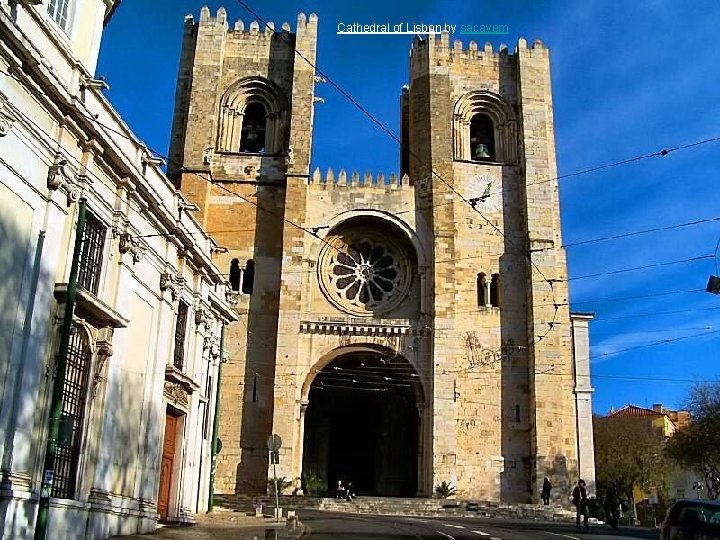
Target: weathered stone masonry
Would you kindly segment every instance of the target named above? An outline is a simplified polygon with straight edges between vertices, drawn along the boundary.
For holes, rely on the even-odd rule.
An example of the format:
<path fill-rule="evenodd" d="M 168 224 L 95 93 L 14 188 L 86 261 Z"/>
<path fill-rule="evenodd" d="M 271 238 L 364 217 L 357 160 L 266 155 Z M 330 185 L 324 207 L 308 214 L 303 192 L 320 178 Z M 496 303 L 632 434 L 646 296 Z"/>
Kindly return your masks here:
<path fill-rule="evenodd" d="M 227 345 L 231 358 L 224 372 L 217 492 L 264 491 L 269 467 L 265 438 L 275 432 L 283 438 L 278 473 L 292 480 L 302 476 L 306 413 L 317 373 L 346 355 L 365 354 L 401 359 L 415 375 L 413 400 L 417 416 L 417 494 L 429 495 L 441 480 L 453 483 L 461 496 L 510 501 L 537 500 L 544 476 L 549 476 L 560 498 L 577 478 L 579 452 L 592 462 L 592 438 L 584 433 L 589 423 L 577 417 L 573 344 L 557 190 L 549 52 L 539 40 L 531 47 L 521 38 L 515 52 L 450 41 L 449 35 L 414 40 L 409 85 L 402 91 L 402 161 L 400 175 L 340 170 L 310 173 L 318 16 L 300 14 L 294 33 L 286 23 L 275 31 L 239 21 L 230 29 L 224 8 L 213 17 L 205 7 L 197 21 L 188 16 L 179 76 L 169 171 L 188 198 L 199 206 L 198 219 L 229 252 L 215 257 L 220 267 L 254 264 L 253 293 L 234 296 L 241 321 L 230 328 Z M 262 153 L 241 152 L 238 143 L 250 133 L 244 115 L 248 103 L 261 103 L 267 112 Z M 334 265 L 354 267 L 342 258 L 364 242 L 385 265 L 335 270 Z M 351 272 L 372 291 L 371 279 L 388 289 L 363 297 L 342 272 Z M 490 135 L 477 132 L 476 115 L 485 116 L 494 128 Z M 479 139 L 491 136 L 491 146 L 478 147 Z M 592 390 L 583 380 L 583 401 Z M 581 414 L 590 414 L 585 400 Z"/>

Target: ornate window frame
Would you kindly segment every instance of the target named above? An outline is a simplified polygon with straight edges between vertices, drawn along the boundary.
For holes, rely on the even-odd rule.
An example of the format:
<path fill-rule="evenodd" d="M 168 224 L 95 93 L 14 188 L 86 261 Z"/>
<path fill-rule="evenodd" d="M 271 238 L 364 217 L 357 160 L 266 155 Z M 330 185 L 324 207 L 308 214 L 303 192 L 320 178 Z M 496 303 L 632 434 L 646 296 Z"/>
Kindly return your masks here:
<path fill-rule="evenodd" d="M 259 77 L 250 77 L 239 80 L 229 87 L 221 101 L 217 145 L 218 151 L 222 152 L 247 154 L 240 151 L 241 132 L 245 108 L 251 103 L 256 102 L 262 104 L 267 112 L 267 119 L 265 147 L 263 154 L 281 154 L 286 146 L 288 105 L 287 100 L 280 88 L 269 80 Z"/>
<path fill-rule="evenodd" d="M 517 135 L 516 120 L 511 108 L 501 96 L 492 92 L 483 90 L 470 92 L 462 96 L 455 104 L 453 118 L 453 148 L 455 160 L 472 161 L 470 141 L 470 125 L 473 118 L 476 114 L 483 114 L 489 117 L 493 122 L 495 139 L 495 163 L 511 164 L 517 162 Z M 480 163 L 488 163 L 485 161 L 476 161 Z"/>

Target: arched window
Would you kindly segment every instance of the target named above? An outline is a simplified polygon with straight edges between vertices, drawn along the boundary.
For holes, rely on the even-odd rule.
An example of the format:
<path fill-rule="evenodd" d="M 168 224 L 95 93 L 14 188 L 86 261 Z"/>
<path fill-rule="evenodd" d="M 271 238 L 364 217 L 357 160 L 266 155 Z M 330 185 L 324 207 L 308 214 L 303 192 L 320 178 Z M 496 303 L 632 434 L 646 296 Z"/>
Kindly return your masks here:
<path fill-rule="evenodd" d="M 515 116 L 511 107 L 500 95 L 483 90 L 469 92 L 458 99 L 455 105 L 453 121 L 453 151 L 455 160 L 511 164 L 517 162 L 517 141 Z"/>
<path fill-rule="evenodd" d="M 246 294 L 250 294 L 253 292 L 254 282 L 254 261 L 251 259 L 249 259 L 246 264 L 243 274 L 242 287 L 242 293 Z"/>
<path fill-rule="evenodd" d="M 232 291 L 239 291 L 240 289 L 241 270 L 239 264 L 239 260 L 236 258 L 231 261 L 229 276 L 229 280 Z"/>
<path fill-rule="evenodd" d="M 289 134 L 287 129 L 289 105 L 284 91 L 270 80 L 260 77 L 249 77 L 237 81 L 227 89 L 221 101 L 216 150 L 223 152 L 238 152 L 261 153 L 271 155 L 287 152 L 289 143 Z"/>
<path fill-rule="evenodd" d="M 488 286 L 485 274 L 481 272 L 477 276 L 477 303 L 478 307 L 486 307 L 488 304 Z"/>
<path fill-rule="evenodd" d="M 485 114 L 479 113 L 473 116 L 470 125 L 470 142 L 471 160 L 476 161 L 488 161 L 492 162 L 496 161 L 495 150 L 495 140 L 494 125 L 492 119 Z"/>
<path fill-rule="evenodd" d="M 495 273 L 497 274 L 493 274 L 491 278 L 489 300 L 490 298 L 490 305 L 493 307 L 499 307 L 499 274 Z"/>
<path fill-rule="evenodd" d="M 84 424 L 91 366 L 91 353 L 87 336 L 83 330 L 77 328 L 70 338 L 63 391 L 62 410 L 60 420 L 60 436 L 57 447 L 54 466 L 54 478 L 52 488 L 52 497 L 71 499 L 75 498 L 75 494 L 81 446 L 84 434 Z"/>
<path fill-rule="evenodd" d="M 258 102 L 250 102 L 246 107 L 243 116 L 239 151 L 241 152 L 264 153 L 266 146 L 267 112 L 263 104 Z"/>

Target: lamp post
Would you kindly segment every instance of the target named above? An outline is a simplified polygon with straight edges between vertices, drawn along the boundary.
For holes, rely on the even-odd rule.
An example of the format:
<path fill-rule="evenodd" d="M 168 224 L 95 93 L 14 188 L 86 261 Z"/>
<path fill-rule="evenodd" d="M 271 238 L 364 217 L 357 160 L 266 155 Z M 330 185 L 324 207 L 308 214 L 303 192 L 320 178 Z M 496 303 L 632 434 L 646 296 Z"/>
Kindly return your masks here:
<path fill-rule="evenodd" d="M 704 487 L 701 481 L 695 481 L 692 487 L 696 492 L 696 498 L 700 500 L 700 493 L 704 488 Z"/>

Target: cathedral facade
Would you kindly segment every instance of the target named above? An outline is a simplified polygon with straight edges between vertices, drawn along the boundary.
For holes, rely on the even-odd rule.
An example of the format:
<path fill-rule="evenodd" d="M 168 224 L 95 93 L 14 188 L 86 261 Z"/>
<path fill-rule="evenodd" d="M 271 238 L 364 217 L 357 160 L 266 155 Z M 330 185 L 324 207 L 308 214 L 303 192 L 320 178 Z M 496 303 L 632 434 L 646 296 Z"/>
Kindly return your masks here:
<path fill-rule="evenodd" d="M 562 501 L 579 476 L 594 484 L 587 314 L 570 314 L 566 255 L 562 247 L 549 52 L 543 43 L 520 40 L 515 51 L 450 41 L 448 33 L 413 41 L 409 82 L 401 94 L 400 170 L 397 174 L 360 173 L 351 169 L 311 171 L 318 17 L 299 15 L 296 26 L 236 22 L 230 25 L 223 7 L 214 16 L 204 7 L 198 20 L 186 18 L 168 173 L 187 198 L 198 206 L 197 220 L 228 253 L 215 255 L 215 261 L 228 275 L 232 299 L 241 320 L 228 328 L 220 410 L 220 450 L 215 488 L 218 493 L 264 492 L 273 469 L 304 491 L 321 492 L 340 480 L 353 481 L 359 493 L 386 496 L 431 496 L 439 483 L 450 482 L 460 497 L 513 502 L 537 501 L 545 476 L 553 482 L 553 495 Z M 283 441 L 277 455 L 268 451 L 268 437 L 276 433 Z"/>

